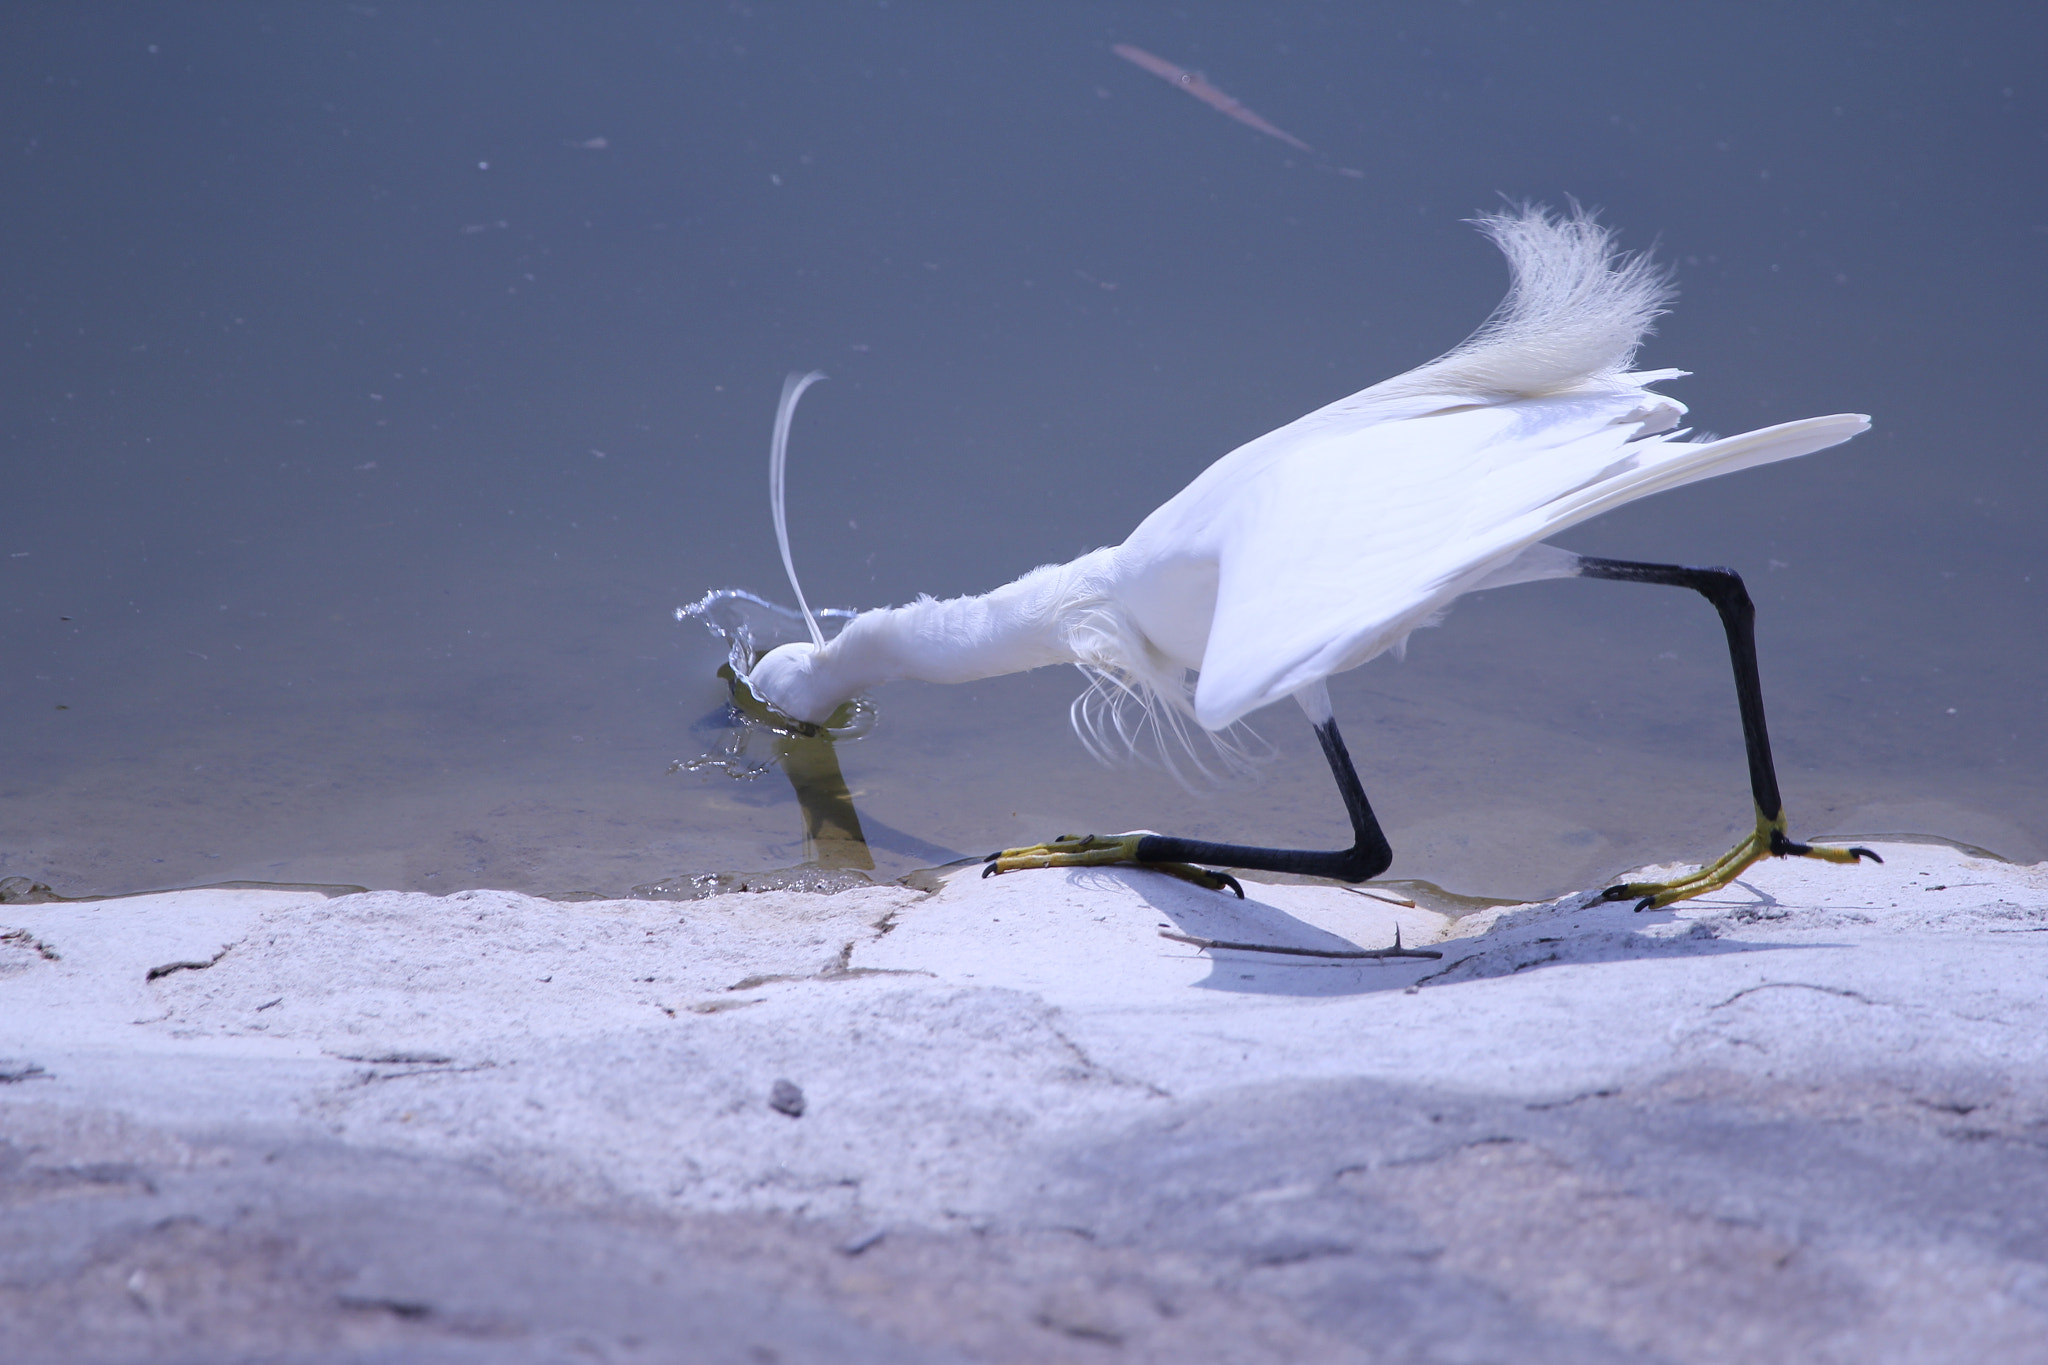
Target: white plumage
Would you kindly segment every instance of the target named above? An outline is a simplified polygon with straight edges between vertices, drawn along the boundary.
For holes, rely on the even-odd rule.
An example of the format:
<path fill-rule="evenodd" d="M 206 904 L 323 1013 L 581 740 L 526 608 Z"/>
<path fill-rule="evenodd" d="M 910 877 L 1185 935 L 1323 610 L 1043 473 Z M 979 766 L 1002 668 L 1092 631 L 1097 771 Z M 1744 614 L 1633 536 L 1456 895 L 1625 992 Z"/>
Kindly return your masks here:
<path fill-rule="evenodd" d="M 1686 408 L 1646 387 L 1683 371 L 1629 372 L 1630 360 L 1670 292 L 1664 275 L 1644 257 L 1617 254 L 1608 232 L 1587 216 L 1526 208 L 1478 221 L 1508 258 L 1513 283 L 1501 307 L 1469 340 L 1441 358 L 1321 408 L 1226 455 L 1143 521 L 1125 542 L 1032 573 L 986 594 L 861 613 L 830 642 L 786 644 L 761 658 L 747 680 L 756 695 L 792 718 L 817 724 L 850 698 L 889 680 L 965 681 L 1063 662 L 1094 670 L 1109 686 L 1217 732 L 1269 703 L 1294 695 L 1316 721 L 1329 717 L 1324 680 L 1393 648 L 1466 591 L 1575 573 L 1576 556 L 1542 545 L 1544 538 L 1626 502 L 1707 477 L 1820 450 L 1867 429 L 1863 415 L 1820 416 L 1714 441 L 1691 442 L 1677 425 Z M 1077 704 L 1076 725 L 1096 748 L 1120 731 Z"/>

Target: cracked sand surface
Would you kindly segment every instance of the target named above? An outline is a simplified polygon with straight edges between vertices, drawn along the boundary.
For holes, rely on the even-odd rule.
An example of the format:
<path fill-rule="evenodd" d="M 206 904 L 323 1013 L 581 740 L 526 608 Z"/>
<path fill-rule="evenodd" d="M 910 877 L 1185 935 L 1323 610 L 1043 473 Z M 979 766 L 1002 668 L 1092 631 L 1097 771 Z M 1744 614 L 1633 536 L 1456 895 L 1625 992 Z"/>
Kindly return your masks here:
<path fill-rule="evenodd" d="M 800 1359 L 2024 1361 L 2048 1338 L 2048 867 L 2017 868 L 1933 844 L 1883 844 L 1884 868 L 1768 862 L 1722 893 L 1648 915 L 1573 899 L 1452 916 L 1324 886 L 1249 884 L 1245 903 L 1130 870 L 955 877 L 931 897 L 903 888 L 731 895 L 698 902 L 551 902 L 509 893 L 192 892 L 101 902 L 0 906 L 0 1190 L 21 1233 L 0 1274 L 9 1359 L 143 1359 L 173 1343 L 216 1359 L 549 1359 L 576 1340 L 605 1359 L 670 1359 L 682 1339 Z M 1385 946 L 1396 929 L 1442 960 L 1334 961 L 1191 949 L 1160 931 L 1299 947 Z"/>

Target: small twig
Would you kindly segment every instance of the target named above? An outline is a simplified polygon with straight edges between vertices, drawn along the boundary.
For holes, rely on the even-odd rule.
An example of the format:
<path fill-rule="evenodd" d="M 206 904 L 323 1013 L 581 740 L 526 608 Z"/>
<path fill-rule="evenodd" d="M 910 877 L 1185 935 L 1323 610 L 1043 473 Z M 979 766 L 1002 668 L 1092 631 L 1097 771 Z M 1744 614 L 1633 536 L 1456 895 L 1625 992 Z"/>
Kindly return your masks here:
<path fill-rule="evenodd" d="M 861 1233 L 840 1245 L 839 1250 L 844 1256 L 857 1257 L 882 1242 L 888 1234 L 887 1226 L 878 1226 Z"/>
<path fill-rule="evenodd" d="M 37 938 L 26 929 L 14 929 L 0 934 L 0 944 L 11 944 L 25 951 L 35 951 L 43 960 L 54 961 L 62 960 L 60 955 L 46 943 Z"/>
<path fill-rule="evenodd" d="M 1362 887 L 1344 887 L 1343 890 L 1405 908 L 1418 908 L 1417 902 L 1374 889 Z"/>
<path fill-rule="evenodd" d="M 1394 947 L 1377 950 L 1334 950 L 1288 947 L 1209 939 L 1161 930 L 1160 937 L 1193 945 L 1206 950 L 1220 949 L 1333 959 L 1377 959 L 1400 958 L 1439 959 L 1444 955 L 1440 951 L 1407 949 L 1401 946 L 1398 926 Z"/>
<path fill-rule="evenodd" d="M 219 963 L 224 958 L 234 945 L 224 945 L 212 958 L 205 960 L 191 960 L 168 963 L 149 969 L 146 975 L 146 981 L 153 982 L 163 977 L 177 972 L 189 970 L 196 971 L 209 969 Z"/>

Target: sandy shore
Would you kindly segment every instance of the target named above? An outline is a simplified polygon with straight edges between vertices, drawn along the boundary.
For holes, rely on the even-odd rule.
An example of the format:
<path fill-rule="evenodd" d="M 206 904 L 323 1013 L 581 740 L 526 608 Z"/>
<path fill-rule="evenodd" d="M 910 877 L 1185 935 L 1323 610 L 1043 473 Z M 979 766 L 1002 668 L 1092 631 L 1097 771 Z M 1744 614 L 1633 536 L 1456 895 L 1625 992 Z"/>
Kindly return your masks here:
<path fill-rule="evenodd" d="M 1655 914 L 1565 900 L 1485 910 L 1425 899 L 1411 907 L 1336 887 L 1250 884 L 1244 903 L 1133 870 L 952 877 L 939 888 L 747 893 L 693 902 L 553 902 L 519 895 L 196 891 L 101 901 L 0 905 L 0 1178 L 10 1235 L 0 1241 L 0 1355 L 9 1360 L 1552 1361 L 2038 1361 L 2048 1334 L 2048 865 L 2020 868 L 1939 844 L 1880 844 L 1884 867 L 1769 862 L 1724 893 Z M 1327 948 L 1386 946 L 1395 932 L 1442 958 L 1349 962 L 1198 949 L 1160 934 Z"/>

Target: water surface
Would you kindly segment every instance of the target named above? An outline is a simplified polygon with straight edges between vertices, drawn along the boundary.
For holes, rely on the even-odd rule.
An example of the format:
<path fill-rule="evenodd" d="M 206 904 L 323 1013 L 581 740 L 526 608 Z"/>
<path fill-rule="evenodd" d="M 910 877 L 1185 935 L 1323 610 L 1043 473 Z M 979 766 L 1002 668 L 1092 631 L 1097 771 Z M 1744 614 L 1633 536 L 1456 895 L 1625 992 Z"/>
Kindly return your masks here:
<path fill-rule="evenodd" d="M 801 822 L 788 784 L 685 771 L 721 701 L 717 644 L 672 609 L 722 585 L 787 598 L 765 509 L 765 441 L 783 374 L 815 366 L 833 377 L 804 401 L 791 463 L 791 528 L 812 600 L 857 607 L 977 590 L 1111 541 L 1231 446 L 1453 345 L 1499 297 L 1505 272 L 1463 219 L 1509 198 L 1580 200 L 1676 265 L 1684 295 L 1641 359 L 1696 372 L 1667 388 L 1719 433 L 1835 410 L 1874 413 L 1877 429 L 1843 448 L 1635 504 L 1562 538 L 1585 553 L 1734 565 L 1756 595 L 1767 697 L 1795 834 L 1942 834 L 2022 859 L 2048 858 L 2048 579 L 2038 518 L 2048 471 L 2031 405 L 2043 366 L 2042 12 L 2027 5 L 1733 7 L 1349 5 L 549 5 L 14 4 L 0 16 L 10 327 L 0 540 L 0 869 L 78 894 L 241 878 L 433 889 L 621 890 L 687 869 L 774 867 L 802 858 Z M 1712 612 L 1682 593 L 1553 582 L 1470 598 L 1409 652 L 1339 680 L 1336 705 L 1406 876 L 1511 896 L 1585 885 L 1642 861 L 1717 854 L 1750 819 L 1732 697 Z M 1260 785 L 1189 794 L 1155 771 L 1101 772 L 1065 729 L 1076 676 L 1062 670 L 962 687 L 885 688 L 876 732 L 839 756 L 883 872 L 1068 830 L 1136 827 L 1285 844 L 1342 837 L 1341 812 L 1300 717 L 1278 708 L 1258 721 L 1280 752 Z M 1123 42 L 1195 70 L 1328 158 L 1321 162 L 1195 101 L 1110 51 Z"/>

